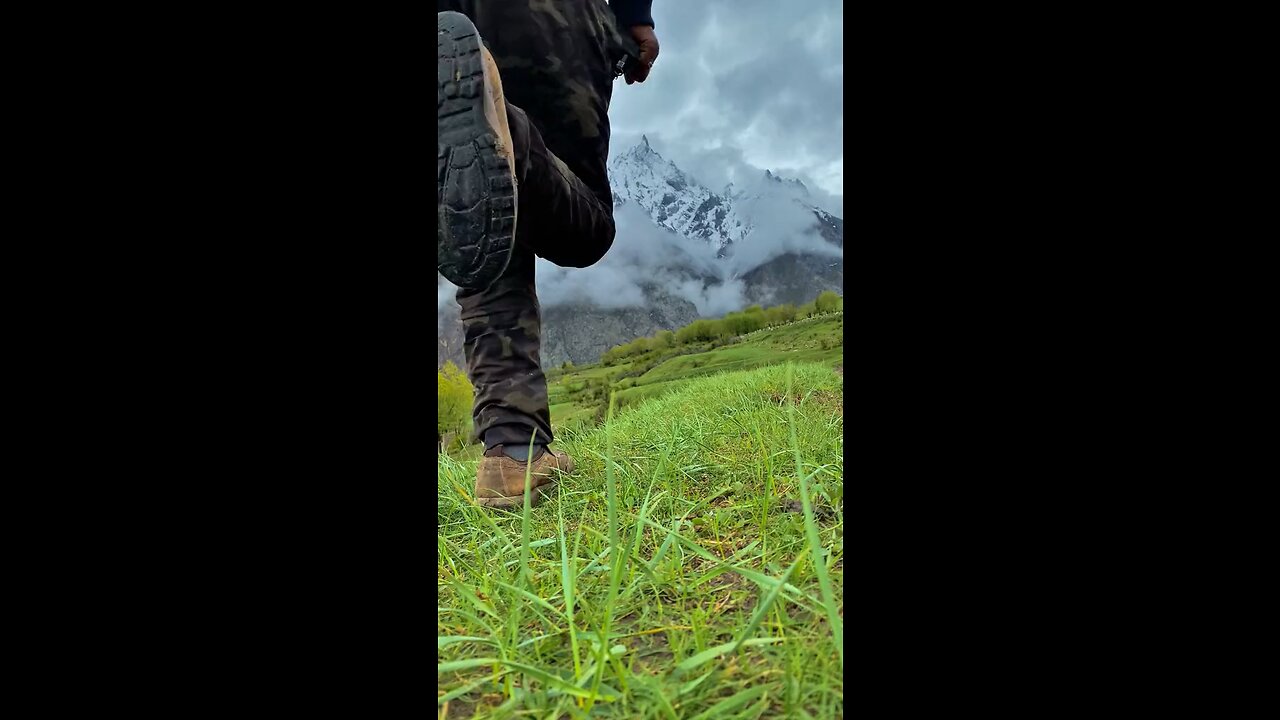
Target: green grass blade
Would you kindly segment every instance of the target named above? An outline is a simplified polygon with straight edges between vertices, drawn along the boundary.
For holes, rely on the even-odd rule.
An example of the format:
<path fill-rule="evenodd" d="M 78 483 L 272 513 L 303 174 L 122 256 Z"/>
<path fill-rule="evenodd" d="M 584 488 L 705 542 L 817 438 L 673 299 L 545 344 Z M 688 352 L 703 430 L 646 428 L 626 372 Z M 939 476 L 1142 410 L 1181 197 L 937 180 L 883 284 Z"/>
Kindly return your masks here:
<path fill-rule="evenodd" d="M 478 597 L 471 588 L 460 582 L 454 581 L 452 584 L 456 591 L 475 608 L 501 622 L 502 619 L 489 605 Z"/>
<path fill-rule="evenodd" d="M 740 647 L 749 647 L 782 642 L 784 638 L 758 638 L 740 642 L 736 640 L 713 647 L 696 654 L 678 664 L 675 669 L 676 674 L 683 674 L 721 656 L 732 652 Z"/>
<path fill-rule="evenodd" d="M 496 658 L 475 658 L 471 659 L 441 663 L 438 664 L 438 674 L 449 672 L 453 672 L 491 665 L 501 661 Z"/>
<path fill-rule="evenodd" d="M 822 547 L 807 486 L 809 478 L 802 473 L 803 465 L 795 427 L 795 404 L 789 401 L 788 408 L 788 422 L 790 438 L 794 453 L 797 476 L 800 480 L 800 489 L 804 518 L 805 531 L 810 549 L 812 562 L 817 575 L 833 640 L 842 669 L 844 664 L 843 629 L 835 599 L 831 580 L 822 556 Z M 794 366 L 788 365 L 788 397 L 790 398 Z"/>
<path fill-rule="evenodd" d="M 595 683 L 592 692 L 593 696 L 600 688 L 607 659 L 608 636 L 615 610 L 618 588 L 627 557 L 621 548 L 618 526 L 617 507 L 617 491 L 613 460 L 612 432 L 609 427 L 612 423 L 616 395 L 611 394 L 605 434 L 606 440 L 606 472 L 609 532 L 609 546 L 613 563 L 609 591 L 604 605 L 602 625 L 599 634 L 599 649 L 597 653 Z M 594 697 L 587 701 L 584 711 L 589 713 L 594 703 Z M 620 673 L 618 678 L 625 682 Z"/>
<path fill-rule="evenodd" d="M 492 639 L 472 636 L 438 636 L 438 650 L 450 645 L 462 642 L 480 642 L 493 644 L 495 642 Z"/>
<path fill-rule="evenodd" d="M 580 656 L 576 633 L 576 624 L 574 618 L 574 604 L 575 574 L 571 572 L 567 554 L 566 541 L 564 529 L 563 504 L 557 503 L 558 525 L 558 535 L 561 559 L 561 582 L 562 590 L 565 600 L 565 615 L 570 636 L 575 680 L 581 678 Z"/>
<path fill-rule="evenodd" d="M 585 698 L 594 698 L 612 701 L 618 697 L 617 691 L 610 688 L 601 688 L 604 692 L 596 694 L 586 691 L 548 672 L 528 664 L 497 658 L 478 658 L 467 660 L 438 664 L 438 674 L 463 670 L 491 665 L 501 665 L 519 672 L 568 694 Z"/>
<path fill-rule="evenodd" d="M 714 717 L 723 716 L 751 702 L 769 690 L 768 685 L 744 690 L 718 703 L 705 711 L 694 716 L 691 720 L 707 720 Z"/>
<path fill-rule="evenodd" d="M 451 691 L 438 698 L 438 705 L 442 705 L 470 692 L 488 683 L 496 681 L 509 672 L 509 670 L 501 670 L 492 676 L 486 677 Z"/>
<path fill-rule="evenodd" d="M 528 591 L 496 579 L 492 581 L 498 585 L 533 603 L 550 611 L 556 615 L 563 618 L 564 614 L 552 605 L 546 600 Z"/>
<path fill-rule="evenodd" d="M 540 669 L 523 663 L 511 661 L 498 661 L 502 664 L 558 689 L 568 694 L 585 698 L 590 701 L 600 699 L 611 701 L 617 699 L 618 695 L 617 691 L 604 687 L 598 687 L 599 693 L 586 691 L 550 673 Z"/>
<path fill-rule="evenodd" d="M 531 471 L 533 460 L 533 451 L 536 434 L 532 434 L 525 463 L 523 508 L 521 522 L 521 552 L 520 556 L 521 582 L 527 585 L 531 582 L 531 578 L 528 564 L 530 552 L 530 535 L 531 491 Z"/>
<path fill-rule="evenodd" d="M 779 579 L 775 586 L 771 589 L 765 599 L 755 610 L 751 619 L 738 638 L 739 643 L 745 642 L 755 631 L 782 591 L 791 575 L 799 564 L 800 560 L 798 557 Z"/>

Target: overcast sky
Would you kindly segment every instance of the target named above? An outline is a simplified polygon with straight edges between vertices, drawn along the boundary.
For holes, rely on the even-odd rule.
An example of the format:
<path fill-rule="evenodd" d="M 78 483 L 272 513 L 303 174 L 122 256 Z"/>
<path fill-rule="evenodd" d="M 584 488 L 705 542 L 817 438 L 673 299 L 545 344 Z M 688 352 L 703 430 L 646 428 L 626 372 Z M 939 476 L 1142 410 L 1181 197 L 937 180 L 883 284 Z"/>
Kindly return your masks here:
<path fill-rule="evenodd" d="M 826 204 L 843 217 L 843 9 L 841 0 L 653 0 L 653 15 L 661 51 L 650 78 L 643 84 L 626 85 L 624 79 L 615 80 L 610 115 L 613 135 L 610 152 L 624 152 L 646 134 L 656 150 L 717 192 L 729 181 L 740 182 L 766 169 L 804 181 L 811 188 L 834 196 Z"/>

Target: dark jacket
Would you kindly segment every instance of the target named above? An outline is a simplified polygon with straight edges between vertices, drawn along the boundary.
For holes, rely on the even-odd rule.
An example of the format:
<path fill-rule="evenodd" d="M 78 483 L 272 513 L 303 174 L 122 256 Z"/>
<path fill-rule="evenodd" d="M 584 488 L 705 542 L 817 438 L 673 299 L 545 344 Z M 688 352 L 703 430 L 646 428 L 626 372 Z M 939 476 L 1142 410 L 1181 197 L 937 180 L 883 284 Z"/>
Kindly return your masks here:
<path fill-rule="evenodd" d="M 651 14 L 651 8 L 652 0 L 610 0 L 609 4 L 617 19 L 620 27 L 627 27 L 642 25 L 655 26 Z"/>

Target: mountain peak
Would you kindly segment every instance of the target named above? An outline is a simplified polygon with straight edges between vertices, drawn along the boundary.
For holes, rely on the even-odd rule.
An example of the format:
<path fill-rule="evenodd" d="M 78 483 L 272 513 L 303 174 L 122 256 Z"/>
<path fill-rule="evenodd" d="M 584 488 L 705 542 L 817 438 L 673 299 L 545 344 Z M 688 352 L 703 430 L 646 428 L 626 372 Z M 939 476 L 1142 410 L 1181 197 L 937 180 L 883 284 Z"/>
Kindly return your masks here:
<path fill-rule="evenodd" d="M 772 182 L 785 187 L 797 188 L 803 196 L 808 196 L 809 192 L 807 187 L 801 180 L 794 178 L 788 178 L 781 175 L 772 173 L 771 170 L 766 169 L 764 173 L 764 180 Z"/>
<path fill-rule="evenodd" d="M 642 135 L 641 140 L 627 150 L 623 155 L 636 158 L 648 162 L 654 162 L 663 158 L 652 146 L 646 135 Z"/>
<path fill-rule="evenodd" d="M 701 240 L 718 251 L 742 236 L 745 231 L 740 220 L 733 211 L 732 200 L 716 194 L 654 150 L 646 134 L 638 142 L 609 162 L 608 170 L 615 208 L 627 203 L 633 203 L 649 215 L 657 225 L 687 238 Z"/>

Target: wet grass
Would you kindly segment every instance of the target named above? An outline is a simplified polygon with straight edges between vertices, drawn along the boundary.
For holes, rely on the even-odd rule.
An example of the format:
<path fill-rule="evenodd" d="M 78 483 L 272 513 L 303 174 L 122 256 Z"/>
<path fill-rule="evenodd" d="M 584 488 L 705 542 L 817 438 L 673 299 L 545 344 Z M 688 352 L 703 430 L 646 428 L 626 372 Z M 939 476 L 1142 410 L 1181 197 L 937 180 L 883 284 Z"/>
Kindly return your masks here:
<path fill-rule="evenodd" d="M 480 509 L 471 502 L 475 462 L 439 459 L 438 528 L 438 708 L 441 717 L 531 718 L 840 718 L 843 698 L 843 379 L 824 364 L 789 364 L 691 379 L 679 389 L 611 419 L 604 427 L 564 434 L 557 446 L 575 456 L 580 469 L 562 482 L 558 496 L 536 508 L 514 513 Z"/>

